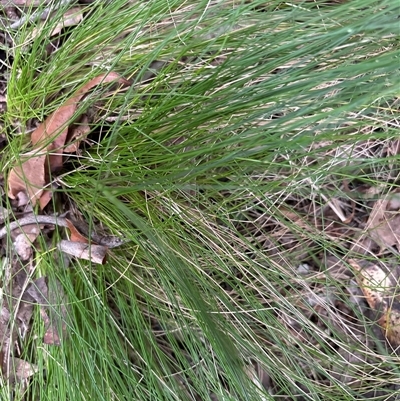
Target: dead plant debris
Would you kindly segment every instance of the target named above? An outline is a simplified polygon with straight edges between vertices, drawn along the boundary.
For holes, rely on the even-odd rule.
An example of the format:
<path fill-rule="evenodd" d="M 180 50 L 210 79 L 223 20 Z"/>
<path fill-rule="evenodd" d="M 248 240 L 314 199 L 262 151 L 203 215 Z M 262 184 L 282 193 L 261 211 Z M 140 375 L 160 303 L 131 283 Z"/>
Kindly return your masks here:
<path fill-rule="evenodd" d="M 66 148 L 69 150 L 76 150 L 76 147 L 72 147 L 67 143 L 68 137 L 68 126 L 74 116 L 79 105 L 79 102 L 88 91 L 99 84 L 116 81 L 125 85 L 129 85 L 129 82 L 116 73 L 112 72 L 95 77 L 80 89 L 60 107 L 56 110 L 32 133 L 31 140 L 33 147 L 32 151 L 22 156 L 15 167 L 10 172 L 8 178 L 8 196 L 14 200 L 21 191 L 27 194 L 33 206 L 39 201 L 42 211 L 52 198 L 46 189 L 49 186 L 51 174 L 60 170 L 63 165 L 63 154 Z M 74 137 L 70 137 L 71 142 L 77 139 Z"/>
<path fill-rule="evenodd" d="M 115 72 L 111 72 L 94 77 L 57 109 L 33 132 L 31 137 L 32 149 L 21 156 L 7 176 L 8 196 L 14 202 L 15 210 L 9 210 L 5 207 L 1 207 L 0 224 L 0 240 L 5 238 L 6 259 L 4 265 L 6 279 L 3 283 L 3 304 L 1 312 L 0 325 L 1 360 L 0 365 L 4 376 L 10 383 L 23 382 L 38 371 L 38 367 L 20 358 L 22 344 L 20 340 L 26 337 L 32 325 L 34 305 L 38 305 L 44 326 L 43 344 L 60 345 L 67 334 L 66 327 L 67 310 L 60 302 L 58 297 L 64 298 L 61 286 L 56 283 L 56 293 L 49 288 L 46 277 L 33 278 L 36 274 L 35 256 L 40 248 L 37 240 L 40 234 L 45 240 L 50 240 L 51 232 L 60 226 L 70 230 L 70 240 L 61 240 L 58 246 L 59 250 L 70 257 L 82 258 L 100 264 L 105 264 L 108 249 L 122 244 L 123 240 L 110 236 L 100 236 L 90 231 L 85 223 L 73 218 L 46 214 L 46 207 L 52 198 L 52 194 L 49 189 L 50 179 L 63 165 L 63 154 L 77 150 L 88 131 L 88 120 L 82 130 L 75 126 L 70 132 L 69 127 L 75 115 L 80 101 L 90 89 L 100 84 L 114 82 L 124 85 L 130 85 L 128 81 Z M 35 214 L 32 209 L 38 201 L 42 214 Z M 62 311 L 54 314 L 54 305 L 60 305 Z M 18 209 L 23 210 L 18 218 Z M 15 220 L 11 221 L 13 215 Z"/>
<path fill-rule="evenodd" d="M 379 259 L 389 250 L 400 251 L 400 197 L 396 189 L 384 194 L 383 189 L 363 184 L 356 188 L 364 197 L 364 206 L 360 206 L 348 182 L 344 181 L 342 187 L 344 196 L 328 196 L 310 181 L 311 192 L 320 195 L 322 202 L 295 196 L 289 197 L 274 214 L 268 204 L 261 213 L 262 199 L 255 209 L 251 205 L 234 225 L 249 242 L 256 242 L 271 261 L 273 267 L 282 274 L 289 275 L 290 284 L 302 289 L 295 293 L 288 289 L 281 289 L 299 314 L 281 310 L 277 312 L 278 320 L 287 332 L 281 341 L 287 344 L 303 344 L 320 346 L 316 333 L 335 344 L 334 333 L 343 333 L 350 345 L 337 351 L 343 361 L 342 370 L 328 364 L 327 369 L 335 379 L 354 386 L 363 372 L 359 366 L 368 365 L 368 349 L 379 349 L 378 340 L 390 346 L 393 353 L 400 348 L 400 299 L 398 293 L 400 271 L 396 263 L 385 263 Z M 49 283 L 46 277 L 36 277 L 35 253 L 40 249 L 38 242 L 39 235 L 49 240 L 54 229 L 62 227 L 69 230 L 69 240 L 62 240 L 57 248 L 70 256 L 90 260 L 94 263 L 105 263 L 108 249 L 124 243 L 119 237 L 96 235 L 86 223 L 69 216 L 46 215 L 46 211 L 52 198 L 51 178 L 63 165 L 64 153 L 76 152 L 90 130 L 88 118 L 84 115 L 79 125 L 73 123 L 80 102 L 89 90 L 100 84 L 114 82 L 124 85 L 131 84 L 115 72 L 94 77 L 54 112 L 32 133 L 32 149 L 22 155 L 5 178 L 13 210 L 0 207 L 0 238 L 6 251 L 3 263 L 5 278 L 3 284 L 3 302 L 0 312 L 0 364 L 3 376 L 11 383 L 22 383 L 38 372 L 40 367 L 21 358 L 22 342 L 31 329 L 34 307 L 39 308 L 44 327 L 43 344 L 60 345 L 67 337 L 67 301 L 60 283 Z M 331 255 L 321 255 L 320 265 L 304 263 L 315 244 L 311 235 L 321 236 L 336 244 L 347 244 L 351 257 L 338 258 Z M 28 21 L 18 7 L 36 7 L 44 2 L 8 0 L 0 1 L 11 21 L 10 28 L 17 29 Z M 260 388 L 273 388 L 274 384 L 270 375 L 255 362 L 247 373 Z M 62 28 L 79 24 L 83 17 L 78 7 L 69 11 L 62 22 L 50 35 L 56 35 Z M 399 154 L 399 140 L 387 143 L 388 154 Z M 45 19 L 54 9 L 49 7 L 35 15 L 36 19 Z M 374 339 L 365 327 L 371 320 L 378 333 Z M 347 158 L 350 150 L 339 148 L 334 151 Z M 338 286 L 326 287 L 327 278 L 336 280 Z M 237 273 L 245 285 L 252 286 L 243 274 Z M 42 212 L 38 215 L 33 212 L 33 207 L 38 203 Z M 275 349 L 277 356 L 282 352 L 271 341 L 268 346 Z M 366 255 L 376 257 L 376 263 L 366 262 Z M 315 333 L 310 333 L 305 322 L 315 326 Z M 370 147 L 359 144 L 356 150 L 361 152 Z M 0 189 L 4 193 L 5 182 L 1 176 Z M 353 352 L 358 346 L 362 346 L 366 352 Z M 0 147 L 6 140 L 5 136 L 0 134 Z M 61 312 L 54 313 L 54 305 L 60 307 Z M 36 34 L 43 27 L 39 24 Z"/>
<path fill-rule="evenodd" d="M 390 269 L 374 264 L 364 262 L 362 266 L 352 259 L 349 263 L 355 270 L 357 279 L 370 307 L 375 313 L 378 323 L 381 328 L 384 335 L 388 340 L 394 349 L 400 346 L 400 296 L 398 287 L 400 276 L 400 270 L 397 265 L 395 268 Z"/>

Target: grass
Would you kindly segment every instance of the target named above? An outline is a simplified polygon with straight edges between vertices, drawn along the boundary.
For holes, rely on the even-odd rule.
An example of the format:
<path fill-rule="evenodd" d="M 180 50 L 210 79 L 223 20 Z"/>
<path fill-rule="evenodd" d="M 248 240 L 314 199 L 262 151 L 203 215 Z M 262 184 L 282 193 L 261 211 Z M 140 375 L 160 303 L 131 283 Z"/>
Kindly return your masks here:
<path fill-rule="evenodd" d="M 152 1 L 139 3 L 116 0 L 111 3 L 96 1 L 86 6 L 86 18 L 77 26 L 65 30 L 49 56 L 45 50 L 52 40 L 50 33 L 62 17 L 66 5 L 49 18 L 39 36 L 31 41 L 32 24 L 10 33 L 14 44 L 8 49 L 13 60 L 7 90 L 8 110 L 3 116 L 9 143 L 0 160 L 5 172 L 27 146 L 27 132 L 90 78 L 111 69 L 133 80 L 134 86 L 111 96 L 105 88 L 96 90 L 83 101 L 91 112 L 93 145 L 67 161 L 65 171 L 58 177 L 60 202 L 79 211 L 89 222 L 130 240 L 123 246 L 110 251 L 108 263 L 100 267 L 78 259 L 70 269 L 62 268 L 51 250 L 38 252 L 35 260 L 38 275 L 47 275 L 50 283 L 60 282 L 66 297 L 53 305 L 56 312 L 66 303 L 68 335 L 59 348 L 41 344 L 42 322 L 35 320 L 34 335 L 22 356 L 40 367 L 19 399 L 64 400 L 318 400 L 390 399 L 399 393 L 398 357 L 380 345 L 361 300 L 347 260 L 355 256 L 352 247 L 361 229 L 357 222 L 369 215 L 367 186 L 378 198 L 397 190 L 399 157 L 393 148 L 399 130 L 399 30 L 395 2 L 366 0 L 338 3 L 328 2 Z M 350 224 L 341 221 L 332 204 L 349 216 L 354 203 L 355 217 Z M 399 259 L 396 253 L 386 252 L 383 260 L 389 263 Z M 10 389 L 2 387 L 2 396 L 5 400 Z M 378 260 L 371 252 L 362 258 Z"/>

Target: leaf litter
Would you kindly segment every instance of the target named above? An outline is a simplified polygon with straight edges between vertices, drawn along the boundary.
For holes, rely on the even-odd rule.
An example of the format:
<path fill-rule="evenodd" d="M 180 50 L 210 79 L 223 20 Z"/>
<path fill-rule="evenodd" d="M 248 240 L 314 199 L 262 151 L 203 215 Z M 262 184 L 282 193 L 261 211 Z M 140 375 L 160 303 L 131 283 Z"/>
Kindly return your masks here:
<path fill-rule="evenodd" d="M 339 352 L 347 362 L 348 371 L 337 371 L 337 367 L 332 366 L 332 377 L 347 383 L 355 382 L 357 376 L 349 368 L 361 361 L 368 364 L 367 357 L 353 351 L 353 341 L 359 341 L 371 349 L 375 346 L 368 333 L 358 324 L 360 316 L 355 315 L 342 299 L 348 297 L 350 304 L 361 310 L 361 316 L 369 317 L 376 322 L 373 329 L 380 329 L 376 337 L 391 344 L 394 349 L 399 340 L 399 332 L 397 328 L 397 302 L 396 285 L 399 277 L 393 266 L 365 263 L 362 255 L 373 254 L 379 257 L 386 251 L 398 247 L 398 210 L 393 210 L 382 191 L 377 191 L 378 200 L 369 202 L 370 210 L 363 210 L 364 215 L 369 216 L 366 224 L 355 225 L 356 216 L 353 195 L 348 191 L 349 205 L 338 197 L 328 197 L 320 193 L 324 206 L 315 208 L 316 202 L 302 199 L 289 199 L 286 211 L 280 210 L 286 219 L 294 223 L 294 231 L 300 228 L 313 232 L 323 233 L 330 240 L 339 242 L 354 239 L 354 226 L 361 227 L 364 231 L 357 237 L 353 250 L 359 252 L 359 259 L 339 260 L 332 255 L 321 257 L 321 263 L 328 268 L 323 273 L 314 265 L 301 264 L 293 274 L 297 282 L 304 282 L 303 277 L 313 283 L 300 294 L 302 300 L 293 296 L 294 305 L 324 333 L 332 334 L 333 326 L 349 335 L 349 349 L 339 348 Z M 78 139 L 84 138 L 88 131 L 88 125 L 83 123 L 83 131 L 71 127 L 66 140 L 56 144 L 51 135 L 43 139 L 43 144 L 34 147 L 32 158 L 39 158 L 39 174 L 30 180 L 28 186 L 15 184 L 14 197 L 30 199 L 32 203 L 38 202 L 43 210 L 51 198 L 47 198 L 52 192 L 44 190 L 50 184 L 45 170 L 52 172 L 58 171 L 48 160 L 47 153 L 60 151 L 62 160 L 62 153 L 78 151 Z M 296 257 L 289 262 L 294 266 L 296 261 L 307 259 L 307 252 L 303 248 L 312 248 L 314 244 L 307 235 L 301 238 L 272 218 L 265 222 L 264 228 L 271 233 L 272 240 L 261 239 L 269 256 L 281 264 L 287 263 L 286 257 L 291 250 Z M 24 279 L 26 289 L 20 303 L 19 320 L 26 325 L 31 319 L 31 306 L 25 305 L 22 299 L 27 297 L 34 303 L 45 305 L 40 311 L 47 330 L 44 339 L 44 343 L 59 344 L 64 336 L 59 333 L 46 311 L 48 300 L 45 281 L 37 283 Z M 55 218 L 52 222 L 41 220 L 46 215 L 38 215 L 32 225 L 41 229 L 50 225 L 68 227 L 71 233 L 70 240 L 79 244 L 78 248 L 94 242 L 76 228 L 73 222 L 63 217 Z M 3 374 L 11 380 L 28 378 L 37 371 L 37 367 L 13 355 L 14 373 L 6 366 L 11 364 L 10 357 L 5 364 L 4 347 L 1 352 Z M 32 243 L 36 240 L 26 227 L 26 234 L 18 233 L 13 242 L 14 251 L 20 259 L 31 261 L 25 265 L 28 272 L 32 267 Z M 299 320 L 297 316 L 290 318 L 288 313 L 282 312 L 280 318 L 283 323 L 301 343 L 318 343 L 304 328 L 304 322 Z M 274 387 L 273 378 L 256 363 L 249 374 L 258 386 L 258 381 L 263 381 L 263 387 L 270 389 Z M 12 336 L 9 329 L 10 311 L 6 309 L 1 312 L 0 323 L 4 333 L 0 331 L 1 337 L 9 340 Z M 319 282 L 329 275 L 342 284 L 344 297 L 337 294 L 337 287 L 323 289 Z M 16 228 L 10 229 L 13 223 L 29 226 L 25 221 L 25 216 L 0 230 L 0 238 L 4 238 L 8 232 L 13 232 Z M 9 210 L 5 210 L 3 221 L 7 221 Z M 46 158 L 44 162 L 40 159 L 42 150 Z M 313 192 L 318 193 L 318 187 L 313 187 Z M 348 266 L 352 269 L 357 281 L 351 273 Z M 65 134 L 60 125 L 60 135 Z M 398 148 L 398 142 L 392 148 Z"/>
<path fill-rule="evenodd" d="M 264 299 L 266 291 L 270 291 L 272 300 L 278 303 L 278 327 L 283 327 L 281 340 L 285 345 L 282 352 L 278 345 L 274 355 L 294 370 L 302 366 L 307 373 L 311 366 L 300 357 L 285 357 L 293 346 L 293 356 L 304 346 L 320 349 L 322 338 L 332 347 L 332 352 L 340 356 L 340 361 L 318 358 L 319 367 L 342 383 L 362 388 L 362 377 L 371 377 L 369 371 L 383 358 L 395 361 L 400 353 L 400 300 L 399 289 L 400 271 L 398 267 L 400 202 L 399 190 L 385 177 L 380 177 L 373 183 L 365 183 L 354 174 L 354 179 L 341 181 L 329 177 L 322 186 L 312 185 L 312 196 L 302 197 L 298 190 L 285 190 L 285 201 L 280 200 L 281 193 L 269 195 L 268 200 L 250 199 L 243 204 L 243 210 L 231 223 L 239 233 L 257 249 L 262 248 L 262 258 L 258 259 L 256 252 L 251 256 L 261 264 L 269 261 L 268 271 L 278 272 L 288 282 L 287 287 L 278 291 L 272 287 L 258 295 Z M 371 149 L 381 149 L 372 140 L 357 147 L 358 157 L 348 156 L 356 166 L 358 161 L 366 158 L 365 152 L 372 152 L 368 157 L 382 159 L 382 155 L 378 155 Z M 375 382 L 380 391 L 366 392 L 363 396 L 368 399 L 400 388 L 390 380 L 385 384 Z M 275 372 L 267 372 L 270 382 L 267 389 L 271 394 L 279 394 L 280 386 L 274 380 Z M 241 285 L 251 287 L 255 292 L 260 290 L 249 280 L 241 279 Z M 300 161 L 302 166 L 316 162 L 311 156 Z M 249 253 L 247 245 L 235 250 Z M 392 373 L 387 367 L 386 375 L 390 378 Z M 391 148 L 391 141 L 387 140 L 387 148 Z M 279 165 L 279 154 L 274 161 Z M 331 151 L 338 152 L 337 145 Z M 332 246 L 326 248 L 325 242 Z M 360 176 L 366 173 L 360 170 Z"/>
<path fill-rule="evenodd" d="M 87 83 L 62 105 L 51 114 L 46 119 L 32 134 L 31 139 L 34 151 L 37 155 L 29 153 L 21 157 L 21 162 L 10 171 L 8 179 L 8 197 L 15 199 L 20 191 L 24 191 L 28 194 L 33 206 L 39 201 L 42 210 L 48 204 L 51 199 L 46 190 L 50 181 L 51 174 L 60 170 L 63 165 L 63 154 L 65 148 L 70 149 L 67 143 L 68 127 L 78 108 L 79 102 L 88 91 L 97 85 L 116 81 L 121 84 L 129 85 L 129 82 L 116 73 L 110 71 L 110 73 L 97 76 Z"/>
<path fill-rule="evenodd" d="M 81 99 L 92 89 L 100 84 L 116 83 L 124 86 L 131 84 L 114 71 L 94 77 L 84 85 L 51 114 L 34 131 L 31 136 L 32 149 L 21 156 L 7 176 L 8 194 L 15 207 L 24 209 L 20 217 L 10 222 L 13 213 L 2 206 L 0 218 L 0 240 L 5 239 L 4 245 L 7 255 L 4 266 L 5 276 L 3 284 L 3 301 L 0 318 L 1 366 L 3 376 L 11 383 L 22 383 L 38 371 L 38 367 L 20 358 L 21 354 L 21 340 L 27 336 L 32 324 L 34 305 L 38 305 L 45 330 L 42 343 L 50 345 L 59 345 L 66 336 L 67 318 L 68 313 L 65 305 L 61 305 L 61 313 L 55 313 L 53 305 L 60 303 L 60 298 L 67 302 L 60 283 L 55 282 L 56 289 L 49 287 L 46 277 L 34 278 L 36 274 L 35 257 L 39 235 L 46 235 L 58 227 L 67 228 L 70 232 L 70 239 L 60 241 L 57 247 L 63 254 L 101 264 L 105 263 L 108 249 L 123 244 L 124 240 L 111 236 L 99 236 L 82 221 L 69 217 L 43 214 L 52 198 L 49 179 L 63 167 L 64 153 L 77 151 L 80 143 L 89 132 L 87 117 L 80 121 L 84 124 L 79 126 L 73 124 Z M 36 214 L 33 209 L 38 203 L 42 214 Z"/>

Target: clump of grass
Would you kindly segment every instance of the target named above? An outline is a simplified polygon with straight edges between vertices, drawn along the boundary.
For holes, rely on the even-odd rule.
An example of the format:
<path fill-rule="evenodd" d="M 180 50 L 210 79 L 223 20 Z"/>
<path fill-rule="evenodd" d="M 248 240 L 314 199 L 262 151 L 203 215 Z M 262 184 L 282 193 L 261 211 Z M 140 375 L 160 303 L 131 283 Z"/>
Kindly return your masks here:
<path fill-rule="evenodd" d="M 8 110 L 3 119 L 9 128 L 9 145 L 0 161 L 4 167 L 17 157 L 23 145 L 15 131 L 15 120 L 23 125 L 35 118 L 42 119 L 89 77 L 111 69 L 135 81 L 131 89 L 111 97 L 97 91 L 87 101 L 93 115 L 92 146 L 68 161 L 68 169 L 57 179 L 64 199 L 93 224 L 130 239 L 126 245 L 111 252 L 108 263 L 99 267 L 77 260 L 71 270 L 58 267 L 51 252 L 38 256 L 41 271 L 61 282 L 68 301 L 68 337 L 59 349 L 38 344 L 33 361 L 43 369 L 30 380 L 32 398 L 70 400 L 154 400 L 236 400 L 241 399 L 330 400 L 372 397 L 385 400 L 398 386 L 396 357 L 377 346 L 368 317 L 350 297 L 355 285 L 346 263 L 359 226 L 342 223 L 328 202 L 338 198 L 343 211 L 355 202 L 359 219 L 369 215 L 360 188 L 361 184 L 387 192 L 398 185 L 398 155 L 381 151 L 396 139 L 398 107 L 398 26 L 394 2 L 365 0 L 336 4 L 325 2 L 160 2 L 130 3 L 119 1 L 89 3 L 84 21 L 66 33 L 62 45 L 45 60 L 43 56 L 49 33 L 66 10 L 60 9 L 37 38 L 23 46 L 33 27 L 29 25 L 12 34 L 16 45 L 9 50 L 14 57 L 8 89 Z"/>

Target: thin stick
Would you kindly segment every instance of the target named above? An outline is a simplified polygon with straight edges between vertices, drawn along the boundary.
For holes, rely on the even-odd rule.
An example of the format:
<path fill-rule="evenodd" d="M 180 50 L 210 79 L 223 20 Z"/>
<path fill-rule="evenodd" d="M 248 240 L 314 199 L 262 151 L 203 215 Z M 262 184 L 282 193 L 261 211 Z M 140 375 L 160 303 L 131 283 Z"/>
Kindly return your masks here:
<path fill-rule="evenodd" d="M 69 228 L 66 218 L 54 216 L 46 215 L 31 215 L 12 222 L 4 227 L 0 231 L 0 240 L 6 236 L 10 232 L 22 226 L 32 224 L 48 224 Z M 108 248 L 112 248 L 120 246 L 127 241 L 115 236 L 102 236 L 98 235 L 94 232 L 91 233 L 87 233 L 93 242 L 107 247 Z"/>
<path fill-rule="evenodd" d="M 36 11 L 30 15 L 26 16 L 23 17 L 16 21 L 12 24 L 10 26 L 11 29 L 17 29 L 19 28 L 28 21 L 33 22 L 38 19 L 46 19 L 50 13 L 55 11 L 56 9 L 68 4 L 76 0 L 62 0 L 58 2 L 58 3 L 50 5 L 51 6 L 44 8 L 46 9 Z"/>
<path fill-rule="evenodd" d="M 0 230 L 0 239 L 4 238 L 8 233 L 22 226 L 32 224 L 50 224 L 68 228 L 67 220 L 65 218 L 53 216 L 45 215 L 40 215 L 34 216 L 28 216 L 12 222 L 8 225 L 4 227 Z"/>

